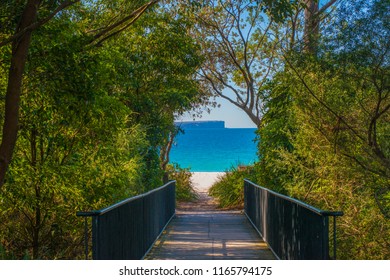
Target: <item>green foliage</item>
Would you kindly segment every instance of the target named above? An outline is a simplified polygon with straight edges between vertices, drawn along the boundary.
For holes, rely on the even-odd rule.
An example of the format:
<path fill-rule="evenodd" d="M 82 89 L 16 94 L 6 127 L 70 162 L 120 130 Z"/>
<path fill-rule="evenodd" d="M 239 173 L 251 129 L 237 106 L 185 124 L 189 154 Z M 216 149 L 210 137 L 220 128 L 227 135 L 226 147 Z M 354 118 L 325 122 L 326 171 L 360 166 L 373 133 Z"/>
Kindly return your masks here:
<path fill-rule="evenodd" d="M 174 117 L 205 103 L 207 86 L 199 84 L 197 73 L 205 58 L 211 76 L 203 75 L 210 83 L 208 87 L 221 94 L 224 87 L 231 89 L 244 107 L 258 124 L 260 162 L 243 170 L 231 169 L 209 190 L 223 208 L 243 207 L 243 179 L 247 178 L 259 184 L 297 198 L 323 209 L 344 211 L 345 215 L 338 222 L 338 256 L 347 259 L 389 259 L 390 160 L 389 25 L 390 6 L 388 1 L 345 1 L 338 6 L 337 17 L 327 19 L 328 26 L 318 47 L 318 56 L 312 57 L 299 53 L 286 54 L 285 45 L 297 50 L 294 36 L 289 38 L 279 35 L 286 32 L 279 23 L 289 19 L 292 23 L 284 23 L 299 33 L 299 18 L 289 18 L 303 1 L 249 1 L 216 3 L 212 1 L 189 1 L 191 12 L 185 12 L 185 4 L 180 2 L 178 14 L 165 10 L 176 5 L 176 0 L 164 6 L 154 6 L 135 23 L 126 27 L 119 25 L 100 37 L 99 33 L 114 22 L 123 19 L 148 1 L 85 1 L 64 10 L 38 29 L 34 30 L 23 82 L 23 93 L 20 105 L 20 129 L 14 155 L 5 183 L 0 192 L 0 259 L 66 259 L 83 257 L 83 220 L 75 216 L 76 211 L 97 209 L 161 185 L 164 171 L 177 181 L 177 200 L 191 200 L 196 198 L 189 170 L 174 166 L 164 167 L 160 153 L 165 150 L 175 130 L 173 123 Z M 7 0 L 0 3 L 0 39 L 5 40 L 14 33 L 24 6 L 20 1 Z M 8 81 L 8 70 L 12 53 L 10 44 L 0 47 L 0 97 L 4 96 Z M 50 14 L 61 1 L 41 1 L 38 21 Z M 194 11 L 203 19 L 201 23 L 194 21 Z M 251 102 L 242 97 L 249 91 Z M 4 98 L 0 98 L 1 113 L 4 106 Z M 208 34 L 199 32 L 197 24 Z"/>
<path fill-rule="evenodd" d="M 6 251 L 2 245 L 1 243 L 0 246 L 0 260 L 14 259 L 14 257 Z"/>
<path fill-rule="evenodd" d="M 224 208 L 242 208 L 244 204 L 244 179 L 256 181 L 255 176 L 255 166 L 246 166 L 237 168 L 233 167 L 218 179 L 209 190 L 209 195 L 210 195 L 218 199 L 219 207 Z"/>
<path fill-rule="evenodd" d="M 276 76 L 270 86 L 270 92 L 266 115 L 259 131 L 261 161 L 257 170 L 260 184 L 285 193 L 322 209 L 333 210 L 341 210 L 346 214 L 338 221 L 338 256 L 345 259 L 388 259 L 390 255 L 389 224 L 388 210 L 390 205 L 388 199 L 389 189 L 390 153 L 388 137 L 390 126 L 388 78 L 389 74 L 388 55 L 388 40 L 382 40 L 383 36 L 388 38 L 389 31 L 387 21 L 389 7 L 378 1 L 370 2 L 362 1 L 353 5 L 347 3 L 341 7 L 338 19 L 330 26 L 316 59 L 299 54 L 288 57 L 285 72 Z M 356 8 L 356 12 L 350 12 Z"/>
<path fill-rule="evenodd" d="M 197 198 L 197 194 L 192 183 L 191 178 L 192 175 L 188 168 L 182 168 L 176 164 L 171 164 L 167 166 L 167 171 L 169 174 L 169 179 L 172 180 L 176 180 L 176 199 L 179 201 L 193 201 Z"/>
<path fill-rule="evenodd" d="M 2 227 L 1 242 L 18 258 L 22 258 L 26 251 L 34 258 L 74 258 L 82 252 L 82 220 L 74 216 L 77 210 L 98 209 L 124 198 L 142 192 L 141 174 L 144 163 L 143 150 L 147 150 L 148 142 L 139 126 L 128 127 L 127 123 L 131 112 L 122 102 L 107 93 L 105 86 L 98 73 L 106 71 L 104 66 L 98 65 L 99 52 L 80 52 L 81 38 L 69 35 L 75 27 L 70 24 L 54 22 L 45 29 L 37 33 L 31 49 L 24 91 L 25 95 L 21 102 L 20 131 L 14 158 L 1 194 L 2 202 Z M 52 44 L 45 42 L 46 34 L 52 34 L 51 40 L 60 41 L 59 36 L 69 36 L 73 39 L 60 44 Z"/>
<path fill-rule="evenodd" d="M 294 148 L 290 138 L 296 130 L 296 126 L 294 112 L 294 102 L 288 87 L 289 81 L 281 72 L 273 78 L 272 82 L 268 83 L 267 88 L 268 93 L 266 107 L 266 113 L 263 117 L 262 125 L 257 132 L 258 136 L 258 155 L 261 163 L 256 166 L 256 172 L 259 174 L 256 182 L 260 185 L 265 186 L 281 193 L 286 193 L 284 184 L 291 179 L 288 168 L 293 168 L 284 164 L 280 156 L 280 151 L 292 152 Z"/>
<path fill-rule="evenodd" d="M 277 22 L 283 22 L 287 20 L 287 19 L 291 17 L 294 8 L 300 5 L 302 5 L 301 1 L 297 0 L 263 0 L 257 1 L 259 0 L 255 1 L 255 2 L 259 3 L 262 7 L 264 11 L 270 14 L 271 19 Z"/>
<path fill-rule="evenodd" d="M 68 9 L 34 32 L 23 82 L 23 96 L 20 106 L 20 131 L 12 162 L 4 186 L 0 192 L 0 258 L 66 259 L 83 258 L 83 219 L 76 217 L 76 212 L 103 208 L 125 198 L 145 192 L 162 185 L 162 172 L 160 164 L 159 153 L 173 127 L 174 114 L 180 114 L 202 100 L 197 89 L 197 84 L 192 78 L 200 61 L 197 47 L 187 33 L 187 22 L 183 19 L 176 19 L 158 8 L 147 14 L 133 26 L 98 46 L 90 46 L 91 34 L 114 19 L 127 14 L 146 1 L 131 2 L 127 1 L 92 1 Z M 188 170 L 182 170 L 177 173 L 180 200 L 194 197 Z M 0 69 L 0 90 L 4 93 L 7 82 L 6 76 L 10 54 L 8 46 L 0 49 L 0 59 L 3 63 Z M 17 17 L 8 7 L 10 17 Z M 9 30 L 0 29 L 0 36 Z M 45 6 L 43 13 L 52 9 Z M 103 3 L 108 9 L 101 9 Z"/>

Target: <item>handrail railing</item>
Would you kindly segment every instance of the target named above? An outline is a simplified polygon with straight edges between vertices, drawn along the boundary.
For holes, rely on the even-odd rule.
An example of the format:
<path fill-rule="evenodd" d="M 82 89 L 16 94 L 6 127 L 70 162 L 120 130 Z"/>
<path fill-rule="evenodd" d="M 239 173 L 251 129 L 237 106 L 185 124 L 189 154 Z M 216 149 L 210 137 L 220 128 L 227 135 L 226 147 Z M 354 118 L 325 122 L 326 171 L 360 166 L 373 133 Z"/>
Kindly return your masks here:
<path fill-rule="evenodd" d="M 141 259 L 146 255 L 169 222 L 173 217 L 175 213 L 175 181 L 171 181 L 163 186 L 144 194 L 129 198 L 103 209 L 85 212 L 77 212 L 77 216 L 81 216 L 85 217 L 85 249 L 86 259 L 88 259 L 89 252 L 88 243 L 88 217 L 92 217 L 92 253 L 93 259 L 100 260 Z"/>
<path fill-rule="evenodd" d="M 336 216 L 343 216 L 343 212 L 323 211 L 300 201 L 259 186 L 250 181 L 245 179 L 244 181 L 245 213 L 252 224 L 267 243 L 277 258 L 282 259 L 330 259 L 329 250 L 329 216 L 333 216 L 333 254 L 332 258 L 336 260 Z"/>

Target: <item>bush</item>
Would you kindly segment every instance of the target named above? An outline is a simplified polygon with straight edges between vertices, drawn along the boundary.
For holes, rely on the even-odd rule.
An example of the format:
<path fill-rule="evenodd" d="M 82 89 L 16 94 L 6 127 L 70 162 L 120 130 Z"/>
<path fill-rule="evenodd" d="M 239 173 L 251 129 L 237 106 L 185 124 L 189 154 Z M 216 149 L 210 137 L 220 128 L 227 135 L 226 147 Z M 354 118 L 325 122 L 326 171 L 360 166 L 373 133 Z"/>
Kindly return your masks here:
<path fill-rule="evenodd" d="M 172 180 L 176 180 L 176 199 L 179 201 L 192 201 L 196 199 L 197 198 L 197 194 L 195 190 L 194 189 L 193 184 L 191 180 L 192 173 L 190 172 L 188 168 L 181 168 L 179 165 L 175 164 L 171 164 L 167 166 L 167 171 L 169 174 L 169 179 Z"/>
<path fill-rule="evenodd" d="M 232 167 L 230 171 L 226 172 L 217 182 L 213 184 L 209 191 L 209 195 L 210 195 L 218 199 L 219 207 L 224 208 L 243 208 L 244 202 L 244 194 L 243 189 L 244 183 L 244 179 L 253 179 L 255 166 L 248 166 L 244 168 L 239 167 L 239 168 Z"/>

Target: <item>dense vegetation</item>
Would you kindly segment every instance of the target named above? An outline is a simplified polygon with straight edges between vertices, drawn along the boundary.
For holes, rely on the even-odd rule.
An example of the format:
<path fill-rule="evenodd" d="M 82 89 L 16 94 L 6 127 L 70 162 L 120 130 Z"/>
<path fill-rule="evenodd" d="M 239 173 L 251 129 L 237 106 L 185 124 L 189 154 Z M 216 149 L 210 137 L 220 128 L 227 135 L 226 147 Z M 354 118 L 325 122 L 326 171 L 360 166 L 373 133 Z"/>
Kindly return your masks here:
<path fill-rule="evenodd" d="M 390 21 L 390 1 L 354 1 L 354 3 L 341 3 L 323 25 L 322 36 L 318 43 L 315 53 L 306 53 L 302 44 L 295 44 L 293 48 L 281 50 L 282 66 L 263 88 L 262 96 L 265 107 L 258 130 L 259 146 L 259 161 L 248 175 L 235 171 L 213 187 L 211 193 L 218 197 L 223 207 L 242 203 L 242 184 L 228 179 L 246 176 L 259 184 L 302 200 L 323 209 L 344 211 L 345 215 L 340 219 L 338 229 L 339 257 L 349 259 L 390 259 L 390 164 L 390 67 L 389 63 Z"/>
<path fill-rule="evenodd" d="M 7 0 L 0 3 L 0 119 L 2 123 L 0 153 L 0 258 L 69 259 L 82 257 L 82 220 L 75 216 L 76 211 L 101 208 L 126 197 L 138 194 L 159 186 L 170 177 L 178 181 L 178 199 L 194 199 L 189 171 L 169 164 L 169 151 L 178 132 L 173 123 L 176 116 L 210 103 L 209 96 L 223 97 L 245 111 L 258 127 L 259 162 L 243 171 L 234 170 L 213 187 L 212 194 L 219 197 L 222 207 L 239 207 L 242 203 L 242 179 L 246 177 L 264 186 L 287 194 L 324 209 L 344 211 L 345 215 L 339 222 L 339 257 L 351 259 L 390 259 L 389 213 L 390 205 L 390 94 L 389 78 L 390 1 L 328 1 L 321 9 L 316 0 L 276 1 L 159 1 L 93 0 L 79 1 Z"/>
<path fill-rule="evenodd" d="M 97 34 L 113 21 L 125 16 L 142 5 L 144 1 L 93 1 L 75 5 L 63 11 L 33 33 L 24 74 L 20 106 L 19 131 L 12 161 L 0 194 L 0 258 L 77 258 L 82 256 L 82 219 L 75 217 L 76 211 L 99 209 L 124 198 L 144 192 L 161 185 L 163 181 L 163 169 L 160 163 L 160 152 L 166 144 L 168 135 L 175 130 L 173 122 L 175 116 L 203 101 L 198 92 L 198 83 L 192 78 L 202 60 L 198 53 L 199 48 L 188 34 L 189 22 L 180 17 L 174 17 L 166 11 L 156 6 L 116 36 L 101 42 L 96 42 Z M 10 37 L 20 15 L 21 1 L 9 1 L 1 5 L 2 20 L 10 26 L 1 25 L 1 38 Z M 0 48 L 1 72 L 0 85 L 2 96 L 1 103 L 2 109 L 6 106 L 4 97 L 8 81 L 7 74 L 13 53 L 10 44 Z M 50 7 L 43 3 L 40 13 L 44 14 Z M 190 197 L 188 189 L 179 195 Z"/>

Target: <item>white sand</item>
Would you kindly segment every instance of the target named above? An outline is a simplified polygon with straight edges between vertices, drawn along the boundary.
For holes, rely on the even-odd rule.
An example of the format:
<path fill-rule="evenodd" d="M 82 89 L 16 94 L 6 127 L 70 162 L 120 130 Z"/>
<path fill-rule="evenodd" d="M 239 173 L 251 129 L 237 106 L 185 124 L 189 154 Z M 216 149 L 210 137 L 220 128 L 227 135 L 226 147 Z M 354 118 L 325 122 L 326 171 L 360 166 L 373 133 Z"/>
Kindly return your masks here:
<path fill-rule="evenodd" d="M 213 185 L 213 183 L 217 181 L 218 177 L 222 176 L 226 172 L 192 172 L 192 181 L 194 184 L 194 188 L 199 192 L 207 192 L 209 188 Z"/>

